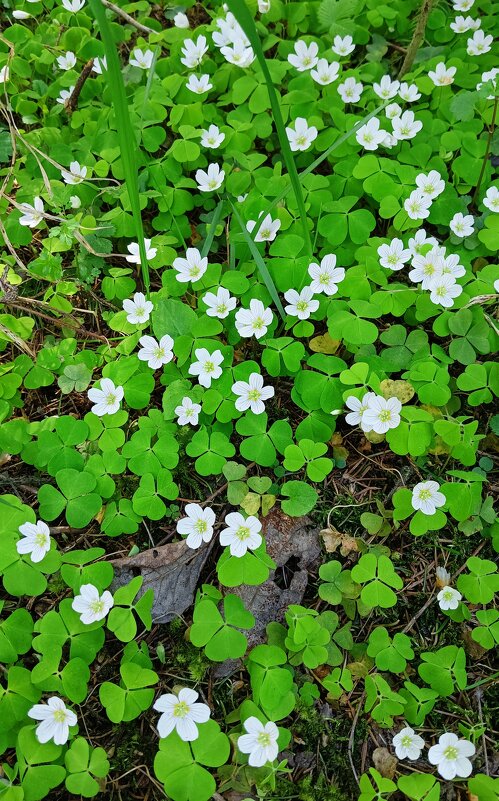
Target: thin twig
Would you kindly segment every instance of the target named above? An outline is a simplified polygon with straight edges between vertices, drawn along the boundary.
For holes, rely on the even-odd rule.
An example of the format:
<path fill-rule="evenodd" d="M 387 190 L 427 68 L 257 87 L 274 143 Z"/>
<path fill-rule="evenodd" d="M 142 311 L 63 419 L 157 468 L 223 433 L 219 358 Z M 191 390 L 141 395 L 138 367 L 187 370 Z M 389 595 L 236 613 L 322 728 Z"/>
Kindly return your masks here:
<path fill-rule="evenodd" d="M 64 108 L 67 114 L 72 114 L 76 109 L 80 93 L 87 79 L 90 75 L 92 71 L 94 63 L 94 59 L 92 58 L 85 64 L 69 98 L 64 102 Z"/>
<path fill-rule="evenodd" d="M 499 101 L 499 97 L 495 98 L 491 122 L 488 132 L 487 144 L 481 167 L 480 173 L 472 200 L 472 204 L 475 205 L 489 157 L 492 140 L 495 128 L 495 124 Z"/>
<path fill-rule="evenodd" d="M 410 43 L 400 71 L 398 77 L 401 78 L 412 68 L 416 55 L 424 36 L 429 15 L 433 4 L 433 0 L 423 0 L 419 16 L 412 39 Z"/>
<path fill-rule="evenodd" d="M 130 15 L 118 6 L 108 0 L 101 0 L 102 4 L 103 5 L 114 13 L 119 16 L 127 22 L 132 25 L 140 31 L 147 34 L 158 33 L 150 28 L 138 22 Z"/>

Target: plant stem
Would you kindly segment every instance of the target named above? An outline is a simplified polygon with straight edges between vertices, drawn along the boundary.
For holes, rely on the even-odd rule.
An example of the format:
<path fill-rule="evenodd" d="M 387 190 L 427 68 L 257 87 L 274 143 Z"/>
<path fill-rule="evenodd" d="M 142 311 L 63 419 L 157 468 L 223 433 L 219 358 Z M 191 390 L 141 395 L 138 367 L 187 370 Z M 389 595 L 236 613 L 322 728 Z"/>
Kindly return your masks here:
<path fill-rule="evenodd" d="M 411 68 L 415 59 L 415 57 L 423 39 L 429 15 L 433 4 L 433 0 L 423 0 L 418 20 L 414 32 L 413 36 L 408 48 L 398 77 L 402 78 Z"/>
<path fill-rule="evenodd" d="M 477 184 L 472 200 L 472 204 L 476 205 L 478 195 L 485 171 L 489 156 L 494 132 L 499 101 L 499 97 L 495 98 L 491 122 L 488 133 L 487 143 Z"/>

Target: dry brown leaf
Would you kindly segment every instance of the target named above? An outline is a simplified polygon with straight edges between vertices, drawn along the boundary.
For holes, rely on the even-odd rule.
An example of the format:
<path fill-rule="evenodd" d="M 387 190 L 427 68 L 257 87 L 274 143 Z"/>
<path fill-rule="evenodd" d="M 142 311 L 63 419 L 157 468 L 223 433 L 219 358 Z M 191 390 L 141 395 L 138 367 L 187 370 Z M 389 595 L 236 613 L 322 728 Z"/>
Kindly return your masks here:
<path fill-rule="evenodd" d="M 152 611 L 155 622 L 165 623 L 182 614 L 193 602 L 200 573 L 213 544 L 195 551 L 187 547 L 186 542 L 182 541 L 153 548 L 130 557 L 112 560 L 115 571 L 114 588 L 128 583 L 134 575 L 142 575 L 143 583 L 140 594 L 151 588 L 155 591 Z"/>
<path fill-rule="evenodd" d="M 397 758 L 390 753 L 386 747 L 378 747 L 373 752 L 373 762 L 374 766 L 384 778 L 392 779 L 395 774 L 398 762 Z"/>
<path fill-rule="evenodd" d="M 329 528 L 320 531 L 326 552 L 333 553 L 339 548 L 341 555 L 346 556 L 352 552 L 356 552 L 359 550 L 357 540 L 354 538 L 339 532 L 334 526 L 330 525 Z"/>

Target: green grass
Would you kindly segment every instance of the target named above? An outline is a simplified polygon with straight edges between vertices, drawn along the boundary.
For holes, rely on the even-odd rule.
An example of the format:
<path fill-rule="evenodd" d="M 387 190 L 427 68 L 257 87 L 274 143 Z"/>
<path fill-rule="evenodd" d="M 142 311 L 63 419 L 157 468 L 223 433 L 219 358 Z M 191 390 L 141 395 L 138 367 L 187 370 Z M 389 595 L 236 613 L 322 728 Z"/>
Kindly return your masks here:
<path fill-rule="evenodd" d="M 123 78 L 116 48 L 104 8 L 100 0 L 89 0 L 90 7 L 99 29 L 103 44 L 107 61 L 106 80 L 111 91 L 112 103 L 116 118 L 117 129 L 126 188 L 128 195 L 139 248 L 143 281 L 146 292 L 148 295 L 150 284 L 149 269 L 146 254 L 138 185 L 137 163 L 135 157 L 135 149 L 136 135 L 131 122 Z"/>
<path fill-rule="evenodd" d="M 227 0 L 228 5 L 249 40 L 262 71 L 269 96 L 275 127 L 278 135 L 281 151 L 294 193 L 300 216 L 304 239 L 309 254 L 312 255 L 312 245 L 308 226 L 306 209 L 300 179 L 286 133 L 278 97 L 269 71 L 255 23 L 244 0 Z"/>

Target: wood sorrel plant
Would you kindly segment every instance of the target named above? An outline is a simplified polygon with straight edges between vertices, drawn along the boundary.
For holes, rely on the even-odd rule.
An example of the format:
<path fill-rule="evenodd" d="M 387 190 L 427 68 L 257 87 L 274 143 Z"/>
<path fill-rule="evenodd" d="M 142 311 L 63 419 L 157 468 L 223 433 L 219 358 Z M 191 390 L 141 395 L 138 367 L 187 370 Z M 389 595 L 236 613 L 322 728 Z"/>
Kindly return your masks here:
<path fill-rule="evenodd" d="M 493 654 L 499 640 L 497 549 L 499 537 L 493 506 L 499 417 L 493 413 L 499 390 L 495 309 L 498 294 L 499 188 L 497 177 L 497 16 L 490 0 L 453 0 L 450 5 L 402 0 L 386 5 L 367 0 L 185 2 L 182 7 L 78 0 L 5 1 L 0 39 L 0 564 L 0 801 L 130 796 L 195 801 L 234 796 L 308 801 L 437 800 L 452 795 L 496 801 L 499 779 L 493 775 Z"/>

